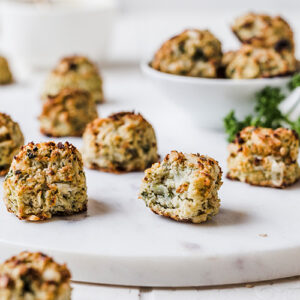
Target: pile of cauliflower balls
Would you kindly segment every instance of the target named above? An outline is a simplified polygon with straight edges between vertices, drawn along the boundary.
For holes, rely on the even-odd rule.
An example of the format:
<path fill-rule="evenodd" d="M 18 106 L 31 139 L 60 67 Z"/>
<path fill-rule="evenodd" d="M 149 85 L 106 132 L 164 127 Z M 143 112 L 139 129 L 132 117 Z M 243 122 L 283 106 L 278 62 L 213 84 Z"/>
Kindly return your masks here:
<path fill-rule="evenodd" d="M 221 78 L 242 79 L 265 78 L 288 75 L 292 74 L 296 71 L 297 63 L 295 56 L 295 45 L 293 37 L 293 32 L 290 26 L 284 19 L 279 16 L 274 17 L 262 14 L 249 13 L 237 18 L 232 25 L 232 31 L 242 44 L 239 49 L 222 53 L 221 42 L 209 30 L 188 29 L 166 41 L 155 54 L 151 64 L 153 68 L 162 72 L 179 75 L 208 78 Z"/>

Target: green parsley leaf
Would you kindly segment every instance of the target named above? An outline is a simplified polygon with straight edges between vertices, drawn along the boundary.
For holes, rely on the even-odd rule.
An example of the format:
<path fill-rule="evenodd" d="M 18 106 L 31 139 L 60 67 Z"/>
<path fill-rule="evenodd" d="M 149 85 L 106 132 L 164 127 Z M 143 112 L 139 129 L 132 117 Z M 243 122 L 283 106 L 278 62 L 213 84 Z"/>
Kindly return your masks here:
<path fill-rule="evenodd" d="M 262 127 L 271 128 L 275 129 L 281 126 L 282 122 L 284 122 L 286 118 L 280 110 L 278 105 L 284 100 L 285 96 L 279 88 L 266 87 L 261 91 L 256 94 L 256 104 L 254 109 L 255 113 L 252 120 L 251 125 L 258 127 Z"/>
<path fill-rule="evenodd" d="M 293 90 L 298 87 L 300 86 L 300 73 L 298 73 L 294 75 L 291 80 L 288 84 L 288 88 L 291 90 Z"/>
<path fill-rule="evenodd" d="M 251 124 L 251 120 L 252 120 L 251 116 L 247 116 L 243 121 L 238 121 L 235 115 L 235 113 L 232 109 L 224 119 L 224 124 L 225 130 L 228 136 L 227 139 L 231 143 L 234 139 L 237 133 L 243 129 L 243 128 L 248 126 Z"/>

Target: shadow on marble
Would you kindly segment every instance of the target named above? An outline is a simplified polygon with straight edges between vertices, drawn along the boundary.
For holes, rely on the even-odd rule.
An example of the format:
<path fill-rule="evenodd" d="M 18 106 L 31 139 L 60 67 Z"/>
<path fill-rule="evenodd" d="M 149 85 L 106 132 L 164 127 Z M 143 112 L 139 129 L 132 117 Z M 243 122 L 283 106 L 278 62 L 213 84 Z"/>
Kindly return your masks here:
<path fill-rule="evenodd" d="M 88 210 L 84 212 L 68 216 L 57 216 L 49 220 L 44 221 L 44 222 L 48 222 L 60 220 L 68 221 L 73 222 L 81 221 L 82 220 L 91 217 L 103 215 L 111 212 L 113 209 L 112 207 L 103 202 L 100 202 L 93 199 L 89 199 L 88 202 Z"/>
<path fill-rule="evenodd" d="M 300 189 L 300 178 L 296 183 L 284 189 L 285 190 L 295 190 Z"/>
<path fill-rule="evenodd" d="M 101 105 L 101 107 L 105 107 L 107 103 L 108 107 L 109 106 L 112 104 L 119 104 L 120 102 L 121 101 L 116 98 L 106 97 L 105 96 L 104 101 Z M 115 108 L 110 114 L 116 113 L 117 111 Z"/>
<path fill-rule="evenodd" d="M 58 222 L 63 221 L 74 222 L 79 221 L 83 219 L 87 218 L 87 212 L 79 212 L 81 213 L 76 213 L 72 215 L 67 216 L 59 215 L 55 215 L 51 218 L 50 219 L 34 221 L 34 222 L 25 220 L 23 221 L 29 224 L 45 224 L 53 222 Z"/>
<path fill-rule="evenodd" d="M 248 214 L 242 211 L 238 211 L 230 209 L 224 208 L 220 208 L 220 210 L 219 214 L 213 217 L 212 219 L 205 223 L 201 224 L 201 226 L 205 226 L 209 227 L 216 226 L 220 227 L 223 226 L 231 226 L 240 224 L 248 222 L 250 218 Z"/>
<path fill-rule="evenodd" d="M 89 199 L 88 202 L 87 218 L 88 217 L 92 217 L 102 215 L 109 213 L 114 210 L 112 206 L 111 206 L 106 203 L 98 201 L 93 199 Z"/>

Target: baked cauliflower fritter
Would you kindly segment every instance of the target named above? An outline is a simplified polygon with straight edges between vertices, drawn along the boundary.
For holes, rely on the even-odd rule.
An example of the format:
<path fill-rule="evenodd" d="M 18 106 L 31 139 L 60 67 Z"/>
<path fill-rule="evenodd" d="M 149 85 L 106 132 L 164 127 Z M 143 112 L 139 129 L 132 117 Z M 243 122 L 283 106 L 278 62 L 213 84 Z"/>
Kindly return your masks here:
<path fill-rule="evenodd" d="M 4 84 L 8 84 L 13 82 L 13 78 L 8 62 L 5 57 L 0 56 L 0 85 Z"/>
<path fill-rule="evenodd" d="M 250 44 L 255 47 L 272 48 L 279 52 L 285 50 L 290 52 L 294 52 L 294 44 L 293 33 L 288 23 L 284 19 L 279 16 L 272 17 L 268 15 L 251 13 L 238 17 L 235 21 L 232 27 L 233 31 L 241 42 L 244 43 Z"/>
<path fill-rule="evenodd" d="M 289 52 L 284 52 L 280 53 L 271 48 L 258 48 L 248 45 L 244 45 L 237 51 L 231 52 L 224 58 L 222 63 L 225 67 L 225 74 L 227 78 L 240 79 L 248 79 L 257 78 L 272 77 L 279 76 L 288 75 L 296 71 L 296 62 L 295 58 L 293 54 Z"/>
<path fill-rule="evenodd" d="M 9 259 L 0 265 L 0 300 L 70 300 L 71 298 L 70 273 L 66 266 L 58 264 L 51 258 L 41 253 L 23 252 Z"/>
<path fill-rule="evenodd" d="M 221 61 L 221 64 L 218 71 L 218 77 L 221 78 L 226 78 L 226 69 L 229 64 L 234 58 L 236 54 L 236 51 L 228 51 L 224 53 L 223 54 Z"/>
<path fill-rule="evenodd" d="M 65 88 L 78 89 L 85 90 L 91 93 L 91 96 L 95 103 L 100 103 L 104 102 L 103 92 L 102 87 L 102 80 L 96 67 L 92 62 L 85 57 L 81 56 L 70 56 L 62 59 L 56 67 L 50 74 L 46 80 L 44 88 L 42 95 L 42 99 L 46 99 L 48 95 L 53 96 L 58 94 L 61 90 Z"/>
<path fill-rule="evenodd" d="M 218 196 L 218 191 L 222 184 L 221 178 L 222 172 L 218 162 L 209 157 L 197 154 L 185 154 L 175 151 L 170 152 L 161 163 L 156 163 L 150 168 L 145 171 L 145 176 L 142 182 L 139 198 L 145 201 L 146 205 L 155 213 L 179 221 L 186 221 L 196 223 L 202 223 L 218 213 L 220 204 L 220 200 Z"/>
<path fill-rule="evenodd" d="M 228 51 L 223 54 L 221 62 L 221 66 L 225 68 L 229 65 L 234 58 L 237 52 L 238 51 Z"/>
<path fill-rule="evenodd" d="M 279 188 L 283 188 L 292 184 L 298 180 L 300 176 L 300 169 L 297 161 L 299 149 L 299 139 L 297 134 L 292 130 L 284 128 L 273 129 L 265 128 L 245 127 L 237 136 L 234 142 L 229 145 L 228 167 L 229 171 L 226 177 L 254 185 L 275 187 Z"/>
<path fill-rule="evenodd" d="M 65 89 L 55 96 L 48 96 L 47 100 L 43 104 L 43 109 L 39 118 L 40 122 L 40 128 L 42 133 L 48 136 L 58 137 L 63 136 L 81 136 L 83 133 L 86 125 L 98 117 L 96 105 L 94 101 L 93 101 L 89 92 L 83 90 Z"/>
<path fill-rule="evenodd" d="M 217 77 L 218 68 L 221 62 L 222 54 L 221 43 L 210 31 L 206 30 L 189 29 L 165 42 L 158 51 L 157 51 L 151 64 L 153 68 L 162 72 L 180 75 L 199 77 L 204 77 L 213 78 Z"/>
<path fill-rule="evenodd" d="M 15 156 L 4 182 L 4 201 L 8 211 L 13 213 L 20 219 L 31 221 L 36 221 L 48 219 L 55 215 L 68 215 L 81 212 L 87 210 L 87 192 L 86 181 L 81 156 L 77 149 L 72 145 L 67 142 L 65 143 L 44 142 L 38 144 L 30 143 L 22 148 L 20 152 Z"/>
<path fill-rule="evenodd" d="M 155 133 L 150 123 L 145 120 L 141 114 L 136 114 L 132 112 L 121 112 L 108 116 L 110 117 L 95 120 L 88 125 L 83 135 L 83 150 L 82 148 L 83 160 L 86 167 L 103 171 L 118 173 L 122 172 L 139 171 L 144 170 L 159 159 L 157 152 L 157 145 Z"/>
<path fill-rule="evenodd" d="M 11 117 L 3 113 L 0 113 L 0 177 L 7 173 L 14 156 L 18 152 L 20 147 L 24 145 L 24 138 L 18 123 L 14 122 Z"/>

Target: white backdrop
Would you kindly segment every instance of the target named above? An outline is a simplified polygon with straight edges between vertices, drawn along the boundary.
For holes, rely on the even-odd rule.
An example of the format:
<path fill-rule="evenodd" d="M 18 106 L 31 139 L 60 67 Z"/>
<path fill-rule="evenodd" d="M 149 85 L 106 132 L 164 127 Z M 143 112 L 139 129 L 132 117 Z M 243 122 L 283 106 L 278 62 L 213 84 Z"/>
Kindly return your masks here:
<path fill-rule="evenodd" d="M 248 1 L 242 0 L 105 0 L 106 1 L 116 1 L 119 7 L 119 11 L 112 37 L 110 45 L 107 45 L 109 55 L 108 59 L 110 63 L 138 63 L 139 61 L 149 59 L 164 40 L 187 28 L 195 27 L 201 29 L 210 29 L 222 42 L 224 50 L 234 49 L 240 45 L 231 32 L 230 25 L 236 16 L 251 11 L 273 14 L 274 15 L 280 14 L 289 21 L 295 31 L 296 49 L 297 55 L 300 59 L 300 0 L 252 0 Z M 104 0 L 52 0 L 53 1 L 78 1 L 84 3 L 91 1 L 103 2 Z M 100 34 L 99 30 L 95 29 L 95 35 Z M 1 38 L 1 27 L 0 29 L 0 40 Z"/>
<path fill-rule="evenodd" d="M 235 0 L 172 0 L 119 0 L 120 14 L 116 26 L 113 39 L 113 44 L 110 58 L 116 61 L 132 61 L 136 62 L 142 59 L 147 59 L 152 55 L 154 50 L 167 38 L 188 27 L 209 28 L 222 42 L 224 50 L 226 50 L 238 47 L 239 43 L 231 32 L 230 25 L 233 19 L 237 16 L 246 12 L 251 11 L 273 14 L 275 15 L 279 14 L 286 18 L 293 28 L 297 46 L 296 51 L 299 58 L 300 56 L 300 0 L 253 0 L 249 1 Z"/>
<path fill-rule="evenodd" d="M 257 10 L 267 10 L 271 9 L 275 11 L 286 11 L 298 9 L 300 8 L 300 0 L 254 0 L 250 1 L 240 0 L 175 0 L 119 0 L 120 7 L 126 11 L 149 10 L 187 10 L 192 9 L 205 10 L 209 9 L 222 11 L 225 10 L 242 10 L 246 9 Z"/>

